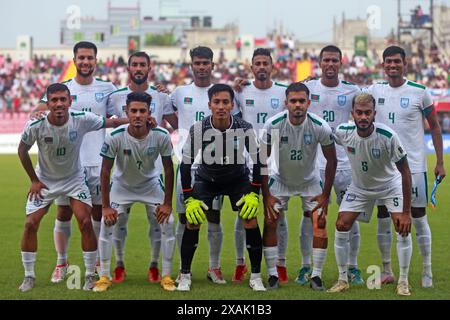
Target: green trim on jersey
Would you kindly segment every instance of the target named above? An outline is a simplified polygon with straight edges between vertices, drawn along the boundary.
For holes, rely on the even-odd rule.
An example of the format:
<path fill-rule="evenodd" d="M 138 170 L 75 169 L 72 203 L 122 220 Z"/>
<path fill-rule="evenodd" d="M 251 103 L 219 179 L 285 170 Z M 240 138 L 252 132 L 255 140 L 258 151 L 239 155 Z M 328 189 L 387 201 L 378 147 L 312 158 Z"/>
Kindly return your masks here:
<path fill-rule="evenodd" d="M 155 131 L 161 132 L 167 135 L 170 133 L 167 131 L 167 130 L 159 128 L 155 128 L 150 130 Z"/>
<path fill-rule="evenodd" d="M 112 92 L 111 95 L 115 93 L 116 93 L 128 90 L 128 87 L 124 87 L 124 88 L 119 89 Z"/>
<path fill-rule="evenodd" d="M 314 118 L 308 113 L 307 115 L 310 120 L 317 125 L 322 126 L 322 123 L 318 120 Z"/>
<path fill-rule="evenodd" d="M 37 120 L 34 122 L 30 124 L 30 127 L 34 126 L 34 125 L 39 123 L 45 120 L 45 118 L 44 118 Z"/>
<path fill-rule="evenodd" d="M 75 113 L 77 112 L 71 112 L 71 114 L 70 112 L 71 116 L 75 117 L 78 116 L 84 116 L 85 114 L 85 112 Z"/>
<path fill-rule="evenodd" d="M 74 79 L 68 79 L 68 80 L 61 82 L 61 84 L 65 84 L 70 82 Z"/>
<path fill-rule="evenodd" d="M 282 87 L 287 88 L 288 86 L 281 83 L 276 82 L 274 83 L 277 87 L 278 86 Z"/>
<path fill-rule="evenodd" d="M 105 128 L 106 122 L 106 118 L 104 117 L 102 117 L 103 123 L 102 122 L 102 127 L 100 128 Z"/>
<path fill-rule="evenodd" d="M 113 136 L 117 134 L 125 131 L 125 128 L 121 128 L 117 130 L 116 130 L 112 132 L 111 131 L 111 136 Z"/>
<path fill-rule="evenodd" d="M 273 184 L 275 181 L 273 178 L 270 178 L 268 184 L 269 189 Z"/>
<path fill-rule="evenodd" d="M 376 84 L 380 84 L 385 85 L 390 83 L 387 81 L 379 81 L 381 82 L 377 82 Z"/>
<path fill-rule="evenodd" d="M 112 81 L 106 80 L 104 80 L 100 78 L 95 78 L 96 80 L 102 82 L 107 83 Z"/>
<path fill-rule="evenodd" d="M 287 114 L 285 114 L 277 118 L 272 121 L 272 125 L 274 125 L 278 123 L 287 118 Z"/>
<path fill-rule="evenodd" d="M 407 155 L 405 154 L 401 159 L 394 163 L 397 165 L 400 164 L 406 160 L 407 159 Z"/>
<path fill-rule="evenodd" d="M 425 108 L 422 112 L 427 119 L 428 117 L 432 112 L 434 109 L 434 105 L 430 105 L 429 107 Z"/>
<path fill-rule="evenodd" d="M 158 180 L 160 187 L 163 192 L 165 192 L 165 188 L 162 182 L 161 178 L 162 177 L 158 178 Z"/>
<path fill-rule="evenodd" d="M 157 88 L 154 86 L 150 86 L 150 88 L 156 91 L 157 91 Z"/>
<path fill-rule="evenodd" d="M 348 126 L 344 125 L 340 125 L 338 128 L 338 129 L 343 130 L 352 130 L 356 129 L 356 126 L 354 125 L 350 125 Z"/>
<path fill-rule="evenodd" d="M 112 158 L 107 156 L 102 153 L 100 153 L 100 156 L 103 156 L 101 157 L 111 160 L 113 160 L 114 162 L 115 158 Z"/>
<path fill-rule="evenodd" d="M 351 82 L 346 82 L 348 81 L 341 80 L 341 83 L 347 85 L 351 85 L 356 86 L 356 84 Z"/>
<path fill-rule="evenodd" d="M 412 81 L 407 81 L 407 85 L 414 87 L 415 87 L 425 90 L 426 88 L 426 87 L 420 84 L 416 83 Z"/>
<path fill-rule="evenodd" d="M 386 130 L 380 128 L 376 128 L 376 132 L 387 137 L 387 138 L 391 138 L 392 137 L 392 133 Z"/>
<path fill-rule="evenodd" d="M 428 183 L 427 172 L 424 172 L 425 186 L 424 186 L 425 188 L 426 200 L 427 205 L 429 200 L 428 195 Z"/>

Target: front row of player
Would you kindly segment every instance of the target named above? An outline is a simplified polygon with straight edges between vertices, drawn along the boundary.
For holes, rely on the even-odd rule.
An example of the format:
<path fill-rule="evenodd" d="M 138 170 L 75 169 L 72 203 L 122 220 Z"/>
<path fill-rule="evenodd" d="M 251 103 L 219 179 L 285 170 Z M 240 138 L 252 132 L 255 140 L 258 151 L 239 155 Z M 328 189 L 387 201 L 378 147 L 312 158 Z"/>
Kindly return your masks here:
<path fill-rule="evenodd" d="M 219 223 L 221 217 L 211 204 L 217 196 L 228 195 L 233 209 L 244 220 L 246 245 L 251 263 L 250 287 L 256 291 L 266 291 L 261 275 L 261 260 L 264 253 L 269 275 L 267 289 L 279 288 L 276 264 L 278 258 L 277 243 L 277 220 L 287 212 L 289 198 L 299 195 L 302 200 L 303 211 L 311 217 L 314 233 L 311 284 L 313 289 L 324 290 L 321 275 L 327 252 L 326 214 L 337 165 L 335 142 L 343 146 L 348 154 L 352 169 L 352 181 L 340 206 L 335 235 L 335 251 L 340 279 L 328 292 L 338 292 L 348 289 L 348 275 L 349 231 L 356 220 L 368 222 L 375 202 L 385 205 L 391 214 L 398 237 L 397 243 L 400 271 L 397 294 L 409 296 L 408 271 L 412 252 L 410 206 L 411 177 L 405 152 L 396 134 L 386 126 L 374 122 L 375 102 L 371 95 L 364 93 L 355 97 L 352 109 L 354 124 L 343 124 L 333 133 L 326 121 L 307 111 L 310 104 L 308 87 L 301 83 L 293 83 L 286 90 L 286 110 L 269 119 L 258 138 L 250 124 L 232 115 L 234 92 L 229 86 L 222 84 L 213 85 L 208 92 L 211 115 L 193 125 L 184 144 L 180 170 L 186 213 L 178 217 L 187 223 L 180 246 L 181 266 L 177 287 L 171 276 L 172 262 L 175 244 L 172 209 L 172 201 L 174 178 L 171 138 L 167 131 L 151 124 L 149 107 L 152 97 L 145 93 L 132 92 L 128 95 L 126 105 L 127 119 L 105 119 L 92 113 L 70 112 L 70 92 L 64 84 L 52 84 L 47 90 L 49 114 L 45 118 L 27 123 L 19 148 L 20 160 L 32 183 L 28 194 L 26 223 L 22 243 L 22 259 L 26 276 L 19 290 L 28 291 L 34 287 L 38 226 L 54 199 L 62 195 L 69 197 L 82 234 L 82 247 L 86 270 L 84 289 L 102 292 L 111 287 L 110 261 L 113 241 L 124 241 L 128 217 L 132 205 L 136 202 L 145 203 L 148 215 L 153 215 L 161 226 L 163 251 L 162 288 L 169 291 L 189 291 L 191 287 L 191 265 L 198 243 L 200 225 L 205 222 Z M 90 196 L 79 160 L 79 149 L 85 133 L 106 127 L 118 127 L 107 136 L 101 151 L 103 159 L 101 178 L 103 215 L 98 245 L 100 256 L 100 278 L 97 282 L 94 273 L 97 251 L 97 243 L 90 218 Z M 321 181 L 315 162 L 319 144 L 326 159 L 325 181 Z M 257 220 L 260 191 L 263 195 L 264 213 L 264 228 L 262 237 Z M 39 149 L 38 166 L 34 171 L 28 152 L 36 141 Z M 164 185 L 160 178 L 159 157 L 164 169 Z M 191 167 L 195 160 L 197 166 L 194 174 Z M 114 173 L 110 182 L 110 174 L 114 163 Z M 248 154 L 252 165 L 250 173 Z"/>

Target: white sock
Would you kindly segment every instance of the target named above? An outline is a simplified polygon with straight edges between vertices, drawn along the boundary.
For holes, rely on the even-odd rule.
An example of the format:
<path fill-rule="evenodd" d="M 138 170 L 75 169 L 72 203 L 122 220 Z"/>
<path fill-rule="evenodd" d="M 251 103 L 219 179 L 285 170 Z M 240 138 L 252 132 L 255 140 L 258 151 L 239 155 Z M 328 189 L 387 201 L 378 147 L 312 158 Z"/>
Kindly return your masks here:
<path fill-rule="evenodd" d="M 430 277 L 432 276 L 431 265 L 431 260 L 432 242 L 431 231 L 427 219 L 426 215 L 420 218 L 412 218 L 412 221 L 415 228 L 416 234 L 416 239 L 419 249 L 420 254 L 422 255 L 423 261 L 423 273 L 429 275 Z"/>
<path fill-rule="evenodd" d="M 348 282 L 348 265 L 349 244 L 349 240 L 350 232 L 341 232 L 336 230 L 335 233 L 334 247 L 336 260 L 339 271 L 339 280 L 344 280 L 342 281 Z"/>
<path fill-rule="evenodd" d="M 21 253 L 22 257 L 22 261 L 25 272 L 25 277 L 31 277 L 36 278 L 34 268 L 36 260 L 36 257 L 37 253 L 35 252 L 24 252 L 22 251 Z"/>
<path fill-rule="evenodd" d="M 57 252 L 57 265 L 65 265 L 67 262 L 67 254 L 69 242 L 71 235 L 71 221 L 61 221 L 56 218 L 54 229 L 54 240 L 55 248 Z"/>
<path fill-rule="evenodd" d="M 172 214 L 168 222 L 162 225 L 161 226 L 161 238 L 162 260 L 162 276 L 170 275 L 172 270 L 172 264 L 175 247 L 174 218 Z"/>
<path fill-rule="evenodd" d="M 308 217 L 303 217 L 301 222 L 300 229 L 300 243 L 302 258 L 302 267 L 310 267 L 311 263 L 312 244 L 313 240 L 313 231 L 312 222 L 310 218 Z"/>
<path fill-rule="evenodd" d="M 391 250 L 392 242 L 391 221 L 391 217 L 385 218 L 378 218 L 378 226 L 377 241 L 379 249 L 381 254 L 383 265 L 383 271 L 392 272 L 391 267 Z"/>
<path fill-rule="evenodd" d="M 155 211 L 155 207 L 151 206 L 146 206 L 147 210 L 147 217 L 149 225 L 148 234 L 151 246 L 151 252 L 150 265 L 155 267 L 158 265 L 160 253 L 161 245 L 161 229 L 156 219 Z"/>
<path fill-rule="evenodd" d="M 323 268 L 326 258 L 327 253 L 327 249 L 319 248 L 313 248 L 313 269 L 311 277 L 315 277 L 316 276 L 321 277 Z M 348 235 L 347 237 L 347 242 L 348 240 Z"/>
<path fill-rule="evenodd" d="M 399 282 L 404 281 L 408 282 L 408 277 L 410 262 L 412 254 L 412 238 L 410 233 L 407 237 L 402 237 L 397 232 L 397 255 L 398 255 L 400 271 Z"/>
<path fill-rule="evenodd" d="M 261 278 L 261 273 L 251 273 L 250 280 L 254 280 L 260 278 Z"/>
<path fill-rule="evenodd" d="M 236 217 L 234 233 L 235 237 L 236 259 L 236 265 L 244 265 L 245 263 L 245 254 L 246 240 L 246 236 L 243 219 L 238 216 Z"/>
<path fill-rule="evenodd" d="M 207 227 L 207 236 L 209 247 L 209 267 L 212 269 L 216 269 L 220 268 L 220 256 L 222 244 L 223 234 L 222 230 L 222 226 L 219 224 L 208 222 Z"/>
<path fill-rule="evenodd" d="M 357 258 L 359 253 L 360 243 L 360 229 L 359 222 L 355 221 L 350 231 L 349 236 L 349 248 L 348 263 L 349 267 L 356 268 L 358 267 Z"/>
<path fill-rule="evenodd" d="M 101 225 L 101 221 L 98 221 L 94 220 L 91 216 L 91 219 L 93 227 L 94 232 L 97 240 L 97 245 L 100 233 Z M 96 259 L 96 262 L 99 262 L 100 258 L 99 256 L 99 252 L 97 253 L 98 255 Z"/>
<path fill-rule="evenodd" d="M 268 271 L 269 276 L 276 276 L 278 277 L 276 266 L 278 255 L 278 250 L 277 246 L 269 247 L 265 247 L 264 245 L 263 250 L 263 251 L 267 268 L 267 273 Z"/>
<path fill-rule="evenodd" d="M 96 260 L 97 256 L 97 250 L 89 252 L 83 251 L 83 257 L 86 270 L 85 273 L 86 276 L 91 275 L 93 275 L 95 271 Z"/>
<path fill-rule="evenodd" d="M 111 263 L 113 230 L 117 226 L 107 226 L 104 224 L 104 220 L 102 217 L 99 239 L 99 245 L 100 267 L 100 276 L 105 276 L 111 279 L 110 266 Z"/>
<path fill-rule="evenodd" d="M 286 216 L 283 212 L 279 217 L 278 222 L 277 232 L 278 242 L 278 258 L 277 265 L 282 266 L 286 266 L 286 253 L 288 242 L 288 228 Z"/>
<path fill-rule="evenodd" d="M 128 221 L 129 215 L 126 210 L 124 212 L 120 212 L 116 224 L 113 229 L 113 242 L 116 260 L 116 264 L 120 264 L 124 265 L 125 246 L 127 234 L 128 226 Z"/>

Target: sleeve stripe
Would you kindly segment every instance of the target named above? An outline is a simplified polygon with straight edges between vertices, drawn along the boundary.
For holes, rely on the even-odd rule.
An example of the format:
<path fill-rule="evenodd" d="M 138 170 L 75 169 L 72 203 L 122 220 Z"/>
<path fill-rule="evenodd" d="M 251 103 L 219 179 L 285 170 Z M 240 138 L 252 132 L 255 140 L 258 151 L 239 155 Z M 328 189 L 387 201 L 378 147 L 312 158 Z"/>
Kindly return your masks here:
<path fill-rule="evenodd" d="M 100 152 L 100 156 L 102 156 L 104 158 L 111 160 L 115 160 L 115 158 L 112 158 L 105 155 L 101 153 Z"/>

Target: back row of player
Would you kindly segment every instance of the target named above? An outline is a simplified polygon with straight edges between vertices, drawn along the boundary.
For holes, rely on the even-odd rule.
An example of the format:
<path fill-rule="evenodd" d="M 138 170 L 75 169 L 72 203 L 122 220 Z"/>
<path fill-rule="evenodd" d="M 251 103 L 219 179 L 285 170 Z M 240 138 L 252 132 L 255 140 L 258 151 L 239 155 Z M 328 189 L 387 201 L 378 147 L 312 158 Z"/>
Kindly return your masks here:
<path fill-rule="evenodd" d="M 101 115 L 122 115 L 126 97 L 129 92 L 147 91 L 152 97 L 152 113 L 159 125 L 164 117 L 173 128 L 187 132 L 193 123 L 209 114 L 207 90 L 211 87 L 211 73 L 213 69 L 213 54 L 209 48 L 199 47 L 191 51 L 194 84 L 177 88 L 170 97 L 148 85 L 147 80 L 151 61 L 145 53 L 138 53 L 129 58 L 130 86 L 116 91 L 113 85 L 93 78 L 96 60 L 96 47 L 86 42 L 77 44 L 74 49 L 74 60 L 77 67 L 77 77 L 67 82 L 73 98 L 72 108 L 94 112 Z M 426 110 L 425 114 L 430 124 L 438 160 L 435 173 L 443 177 L 445 173 L 442 164 L 442 145 L 439 127 L 427 91 L 419 85 L 403 79 L 403 71 L 406 64 L 404 54 L 399 48 L 390 48 L 385 51 L 384 61 L 389 83 L 376 84 L 370 88 L 377 101 L 377 106 L 385 105 L 387 110 L 386 119 L 393 125 L 412 127 L 408 119 L 423 128 L 422 110 Z M 340 124 L 349 121 L 352 98 L 360 92 L 356 86 L 339 80 L 338 74 L 341 63 L 341 51 L 333 46 L 328 46 L 321 51 L 320 62 L 323 72 L 321 79 L 307 82 L 312 103 L 309 111 L 318 115 L 328 122 L 333 130 Z M 238 83 L 237 105 L 244 120 L 250 122 L 256 130 L 262 128 L 267 119 L 283 110 L 285 97 L 285 87 L 272 82 L 270 78 L 273 66 L 269 51 L 257 48 L 252 59 L 252 70 L 255 76 L 254 83 Z M 418 235 L 419 248 L 424 258 L 423 286 L 431 286 L 431 237 L 425 215 L 426 199 L 424 150 L 411 147 L 410 141 L 423 141 L 423 130 L 412 132 L 396 126 L 409 154 L 412 172 L 416 177 L 413 187 L 413 219 Z M 326 254 L 326 236 L 320 233 L 314 235 L 311 218 L 301 220 L 300 235 L 303 263 L 296 281 L 304 285 L 311 278 L 313 288 L 322 288 L 321 273 Z M 101 159 L 94 150 L 98 150 L 103 142 L 104 132 L 99 132 L 97 136 L 84 139 L 81 154 L 82 163 L 86 170 L 94 205 L 93 223 L 97 238 L 100 230 L 101 206 L 99 174 Z M 58 262 L 52 277 L 53 282 L 63 281 L 67 268 L 67 247 L 70 234 L 70 206 L 59 206 L 57 220 L 55 224 L 55 244 L 58 254 Z M 210 264 L 207 276 L 216 283 L 225 283 L 220 270 L 220 253 L 222 238 L 220 221 L 208 224 L 208 239 L 210 246 Z M 390 250 L 391 245 L 390 219 L 388 215 L 379 216 L 378 240 L 383 259 L 383 282 L 394 282 L 390 264 Z M 173 245 L 171 237 L 161 239 L 161 232 L 150 209 L 148 210 L 152 254 L 148 276 L 150 281 L 160 281 L 157 264 L 161 242 Z M 275 275 L 283 282 L 287 281 L 285 258 L 287 242 L 287 224 L 283 214 L 278 221 L 278 260 Z M 233 280 L 241 282 L 247 269 L 244 262 L 245 234 L 242 219 L 238 217 L 236 221 L 235 233 L 237 265 Z M 338 168 L 334 186 L 339 203 L 350 181 L 351 175 L 349 163 L 343 149 L 338 147 Z M 362 283 L 356 260 L 359 247 L 359 226 L 355 223 L 350 235 L 349 272 L 351 280 L 356 283 Z M 125 231 L 114 236 L 117 260 L 114 281 L 123 281 L 125 276 L 123 263 Z M 180 244 L 185 224 L 181 187 L 177 182 L 177 210 L 181 217 L 176 232 Z M 320 155 L 319 164 L 323 177 L 325 168 L 324 156 Z M 220 198 L 214 206 L 220 210 Z M 314 268 L 311 275 L 311 251 Z M 57 204 L 66 204 L 61 198 Z M 307 218 L 310 214 L 306 209 L 304 214 Z M 378 121 L 385 122 L 381 117 Z"/>

